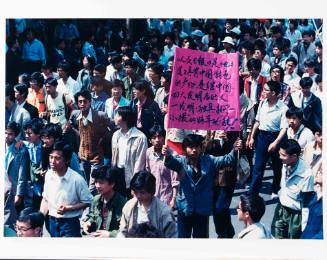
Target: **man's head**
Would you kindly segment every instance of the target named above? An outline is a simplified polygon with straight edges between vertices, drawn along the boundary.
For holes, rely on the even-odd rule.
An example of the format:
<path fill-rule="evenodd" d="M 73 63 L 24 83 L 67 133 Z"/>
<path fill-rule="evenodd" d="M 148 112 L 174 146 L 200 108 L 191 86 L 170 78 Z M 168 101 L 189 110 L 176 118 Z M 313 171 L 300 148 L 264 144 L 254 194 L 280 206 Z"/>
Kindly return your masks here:
<path fill-rule="evenodd" d="M 27 41 L 31 42 L 32 41 L 35 39 L 35 33 L 34 29 L 30 28 L 26 29 L 26 37 Z"/>
<path fill-rule="evenodd" d="M 284 72 L 283 68 L 276 64 L 275 64 L 271 66 L 270 71 L 270 76 L 272 81 L 281 82 L 283 82 L 284 78 Z"/>
<path fill-rule="evenodd" d="M 26 84 L 22 83 L 20 84 L 18 84 L 14 86 L 15 98 L 17 101 L 17 102 L 21 103 L 25 101 L 28 95 L 28 86 Z"/>
<path fill-rule="evenodd" d="M 41 237 L 42 235 L 44 220 L 44 216 L 41 212 L 34 208 L 30 207 L 29 207 L 22 210 L 16 222 L 15 228 L 18 237 Z"/>
<path fill-rule="evenodd" d="M 166 71 L 162 73 L 160 81 L 162 87 L 164 87 L 166 91 L 169 91 L 170 87 L 172 74 L 171 71 Z"/>
<path fill-rule="evenodd" d="M 245 223 L 249 223 L 253 222 L 255 223 L 260 222 L 261 219 L 265 212 L 265 203 L 263 199 L 263 198 L 258 195 L 254 195 L 250 196 L 246 195 L 241 195 L 239 205 L 237 209 L 238 215 L 238 219 L 245 222 Z"/>
<path fill-rule="evenodd" d="M 58 83 L 56 79 L 51 77 L 47 79 L 46 78 L 45 85 L 46 91 L 48 95 L 52 96 L 56 94 L 57 92 L 57 87 Z"/>
<path fill-rule="evenodd" d="M 296 58 L 295 58 L 292 56 L 290 56 L 286 61 L 285 65 L 285 69 L 288 74 L 292 74 L 294 71 L 298 63 L 297 62 Z"/>
<path fill-rule="evenodd" d="M 101 166 L 101 167 L 94 169 L 91 175 L 95 180 L 95 184 L 96 188 L 101 195 L 107 195 L 108 193 L 111 194 L 115 191 L 117 180 L 120 173 L 118 169 L 112 168 L 108 169 L 110 168 L 107 166 Z"/>
<path fill-rule="evenodd" d="M 98 64 L 94 67 L 93 76 L 99 76 L 103 79 L 105 78 L 106 70 L 106 66 L 102 64 Z"/>
<path fill-rule="evenodd" d="M 119 55 L 115 55 L 117 56 L 113 56 L 111 60 L 111 63 L 113 67 L 117 70 L 120 70 L 122 67 L 122 57 Z"/>
<path fill-rule="evenodd" d="M 166 45 L 171 46 L 173 43 L 174 36 L 173 33 L 166 33 L 164 36 L 164 41 Z"/>
<path fill-rule="evenodd" d="M 149 74 L 149 78 L 153 81 L 157 81 L 161 79 L 160 78 L 162 74 L 163 70 L 163 66 L 161 64 L 155 63 L 156 64 L 151 64 L 148 69 Z"/>
<path fill-rule="evenodd" d="M 61 140 L 62 136 L 62 129 L 60 125 L 59 124 L 49 123 L 46 125 L 45 125 L 41 133 L 41 137 L 45 147 L 52 147 L 55 142 Z"/>
<path fill-rule="evenodd" d="M 252 42 L 248 41 L 244 41 L 241 46 L 241 50 L 242 54 L 248 56 L 252 56 L 254 53 L 254 44 Z"/>
<path fill-rule="evenodd" d="M 311 93 L 311 88 L 313 84 L 313 79 L 312 81 L 311 77 L 305 77 L 301 78 L 301 79 L 299 83 L 301 87 L 301 91 L 302 91 L 304 97 L 309 97 Z"/>
<path fill-rule="evenodd" d="M 115 124 L 119 126 L 123 125 L 121 124 L 126 124 L 127 128 L 130 129 L 130 128 L 135 126 L 136 124 L 136 116 L 135 114 L 130 107 L 124 106 L 122 107 L 118 107 L 117 111 L 117 115 L 115 117 Z"/>
<path fill-rule="evenodd" d="M 44 83 L 44 79 L 43 75 L 39 72 L 36 72 L 32 73 L 30 80 L 30 86 L 36 91 L 37 91 L 41 88 L 42 88 Z"/>
<path fill-rule="evenodd" d="M 187 157 L 191 159 L 197 159 L 201 153 L 204 139 L 202 136 L 195 134 L 188 134 L 184 139 L 182 143 L 182 148 Z"/>
<path fill-rule="evenodd" d="M 306 59 L 304 62 L 304 70 L 307 74 L 308 73 L 309 76 L 313 76 L 315 73 L 315 62 L 311 59 Z"/>
<path fill-rule="evenodd" d="M 91 93 L 87 90 L 83 90 L 77 93 L 76 93 L 74 97 L 79 109 L 83 112 L 88 112 L 91 106 L 91 98 L 92 100 Z"/>
<path fill-rule="evenodd" d="M 130 77 L 134 75 L 138 65 L 136 61 L 134 59 L 130 59 L 126 61 L 124 65 L 125 69 L 127 75 L 130 76 Z"/>
<path fill-rule="evenodd" d="M 38 118 L 34 118 L 34 119 L 27 121 L 23 126 L 24 131 L 26 138 L 26 140 L 34 144 L 38 144 L 40 141 L 41 132 L 44 126 L 42 119 Z"/>
<path fill-rule="evenodd" d="M 111 94 L 112 96 L 113 97 L 118 99 L 123 95 L 124 91 L 124 84 L 121 80 L 117 79 L 114 79 L 112 82 Z"/>
<path fill-rule="evenodd" d="M 71 67 L 69 63 L 65 61 L 61 62 L 60 62 L 57 67 L 57 72 L 60 78 L 64 78 L 65 79 L 69 77 L 71 69 Z"/>
<path fill-rule="evenodd" d="M 281 86 L 278 82 L 270 80 L 264 86 L 264 95 L 268 100 L 277 99 L 279 94 L 281 90 Z"/>
<path fill-rule="evenodd" d="M 149 136 L 150 142 L 154 148 L 154 149 L 158 150 L 162 150 L 161 149 L 164 144 L 165 140 L 165 130 L 163 129 L 159 126 L 155 125 L 149 131 Z"/>
<path fill-rule="evenodd" d="M 10 145 L 15 142 L 15 139 L 19 134 L 21 130 L 20 124 L 15 122 L 16 121 L 10 121 L 6 127 L 5 132 L 5 141 L 7 145 Z"/>
<path fill-rule="evenodd" d="M 301 122 L 303 119 L 303 113 L 302 109 L 294 107 L 291 107 L 286 113 L 286 117 L 288 121 L 289 127 L 296 131 L 297 131 L 301 124 Z"/>
<path fill-rule="evenodd" d="M 155 189 L 156 179 L 150 172 L 146 171 L 140 171 L 135 174 L 131 180 L 130 186 L 135 196 L 141 204 L 150 202 L 155 193 Z"/>
<path fill-rule="evenodd" d="M 323 49 L 322 44 L 320 40 L 318 42 L 318 39 L 315 43 L 315 47 L 316 47 L 315 51 L 317 56 L 320 57 L 322 57 L 323 51 Z"/>
<path fill-rule="evenodd" d="M 58 172 L 65 172 L 70 163 L 71 158 L 73 152 L 71 147 L 67 144 L 62 141 L 57 141 L 59 142 L 54 143 L 52 150 L 49 156 L 49 159 L 50 167 L 53 171 Z"/>
<path fill-rule="evenodd" d="M 98 94 L 100 94 L 103 90 L 104 86 L 103 85 L 103 79 L 99 76 L 92 76 L 90 80 L 90 85 L 92 92 L 94 92 Z"/>
<path fill-rule="evenodd" d="M 262 64 L 261 60 L 253 58 L 251 58 L 247 61 L 247 65 L 248 71 L 249 71 L 252 78 L 256 79 L 259 75 L 261 70 Z"/>
<path fill-rule="evenodd" d="M 289 139 L 284 142 L 282 142 L 280 148 L 279 152 L 279 156 L 283 164 L 285 164 L 288 166 L 293 166 L 298 160 L 301 153 L 301 148 L 299 144 L 296 140 L 292 139 Z"/>
<path fill-rule="evenodd" d="M 315 35 L 314 31 L 310 30 L 306 30 L 308 31 L 304 31 L 302 32 L 303 44 L 306 45 L 311 45 L 309 44 L 315 40 Z"/>

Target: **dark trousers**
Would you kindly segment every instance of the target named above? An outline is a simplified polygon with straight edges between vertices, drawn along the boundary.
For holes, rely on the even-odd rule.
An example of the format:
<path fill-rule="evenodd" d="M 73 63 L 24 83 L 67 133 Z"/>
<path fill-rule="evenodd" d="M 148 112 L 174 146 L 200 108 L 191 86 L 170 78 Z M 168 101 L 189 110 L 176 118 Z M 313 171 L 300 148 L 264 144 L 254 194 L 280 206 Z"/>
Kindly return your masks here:
<path fill-rule="evenodd" d="M 72 218 L 57 218 L 50 216 L 49 219 L 49 232 L 52 238 L 53 237 L 81 237 L 80 226 L 80 222 L 78 217 Z"/>
<path fill-rule="evenodd" d="M 209 238 L 209 216 L 204 215 L 200 215 L 195 213 L 189 216 L 186 216 L 182 211 L 178 211 L 178 237 L 181 238 L 191 238 L 191 234 L 193 238 Z"/>
<path fill-rule="evenodd" d="M 297 211 L 284 206 L 279 203 L 281 202 L 279 202 L 276 207 L 275 212 L 272 223 L 271 228 L 272 235 L 276 238 L 281 239 L 299 239 L 301 235 L 301 228 L 302 216 L 301 211 Z"/>
<path fill-rule="evenodd" d="M 249 189 L 248 194 L 252 195 L 255 194 L 259 194 L 266 165 L 266 164 L 270 156 L 272 162 L 273 174 L 272 192 L 277 193 L 280 188 L 281 173 L 282 167 L 282 163 L 279 157 L 279 146 L 273 153 L 268 153 L 268 148 L 271 143 L 276 139 L 279 133 L 277 132 L 272 132 L 262 131 L 260 129 L 258 135 L 256 139 L 255 154 L 256 155 L 255 160 L 252 177 L 252 181 Z"/>
<path fill-rule="evenodd" d="M 233 186 L 223 187 L 219 187 L 219 186 L 214 188 L 214 197 L 213 202 L 214 200 L 213 211 L 213 217 L 215 228 L 215 230 L 218 236 L 218 238 L 233 238 L 235 231 L 233 226 L 231 222 L 231 216 L 229 208 L 231 203 L 234 190 L 234 184 Z"/>
<path fill-rule="evenodd" d="M 24 62 L 24 71 L 27 73 L 31 74 L 35 72 L 41 72 L 42 61 L 28 61 Z"/>
<path fill-rule="evenodd" d="M 93 170 L 103 165 L 103 163 L 101 163 L 95 164 L 88 161 L 82 160 L 81 159 L 80 166 L 81 168 L 84 172 L 86 179 L 88 186 L 89 184 L 89 189 L 92 194 L 92 195 L 96 195 L 97 193 L 95 185 L 95 181 L 93 177 L 92 179 L 91 173 L 92 175 Z"/>

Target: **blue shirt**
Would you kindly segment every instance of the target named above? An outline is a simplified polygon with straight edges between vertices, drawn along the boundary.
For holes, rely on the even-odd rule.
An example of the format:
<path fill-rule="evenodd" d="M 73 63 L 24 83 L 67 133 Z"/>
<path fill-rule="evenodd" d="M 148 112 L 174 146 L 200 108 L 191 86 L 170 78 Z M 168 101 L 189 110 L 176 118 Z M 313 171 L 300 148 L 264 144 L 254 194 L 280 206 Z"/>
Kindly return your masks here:
<path fill-rule="evenodd" d="M 93 110 L 102 111 L 104 112 L 105 110 L 105 103 L 106 101 L 109 97 L 106 92 L 102 91 L 99 96 L 96 96 L 95 92 L 91 92 L 92 99 L 91 103 L 91 107 Z"/>
<path fill-rule="evenodd" d="M 22 56 L 23 60 L 32 61 L 42 61 L 43 65 L 46 61 L 46 59 L 44 47 L 42 42 L 36 39 L 34 39 L 31 43 L 27 41 L 24 43 L 23 48 L 23 54 Z"/>
<path fill-rule="evenodd" d="M 35 145 L 32 143 L 25 141 L 23 141 L 28 151 L 30 158 L 31 162 L 35 164 L 40 164 L 41 160 L 41 149 L 42 143 L 40 140 L 39 144 Z"/>

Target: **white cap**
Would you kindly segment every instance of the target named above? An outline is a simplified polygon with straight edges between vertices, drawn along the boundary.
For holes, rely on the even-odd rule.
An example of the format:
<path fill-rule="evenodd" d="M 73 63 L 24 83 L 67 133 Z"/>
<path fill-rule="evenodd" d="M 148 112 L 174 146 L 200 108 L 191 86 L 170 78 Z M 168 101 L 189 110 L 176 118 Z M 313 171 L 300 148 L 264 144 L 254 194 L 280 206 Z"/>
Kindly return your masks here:
<path fill-rule="evenodd" d="M 228 43 L 234 46 L 234 44 L 233 40 L 230 36 L 226 36 L 222 42 L 223 43 Z"/>

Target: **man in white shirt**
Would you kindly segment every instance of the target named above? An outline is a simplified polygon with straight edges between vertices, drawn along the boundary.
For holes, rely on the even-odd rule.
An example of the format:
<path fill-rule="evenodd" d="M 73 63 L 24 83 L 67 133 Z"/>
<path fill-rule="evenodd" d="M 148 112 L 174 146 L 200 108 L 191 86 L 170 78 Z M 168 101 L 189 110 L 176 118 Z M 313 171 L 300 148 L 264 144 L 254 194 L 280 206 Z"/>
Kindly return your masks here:
<path fill-rule="evenodd" d="M 279 146 L 286 136 L 286 132 L 288 127 L 288 123 L 285 114 L 288 108 L 279 98 L 278 96 L 281 90 L 280 84 L 274 81 L 268 81 L 268 83 L 264 85 L 264 96 L 266 97 L 259 105 L 255 123 L 252 129 L 251 136 L 247 144 L 250 149 L 254 149 L 255 137 L 256 139 L 255 150 L 256 156 L 253 171 L 252 181 L 248 193 L 250 195 L 259 193 L 261 186 L 265 168 L 267 162 L 270 156 L 271 157 L 273 170 L 274 174 L 272 188 L 272 197 L 275 197 L 279 189 L 280 185 L 281 170 L 282 166 L 278 153 Z"/>
<path fill-rule="evenodd" d="M 290 139 L 285 142 L 281 145 L 279 153 L 283 164 L 281 183 L 281 188 L 279 192 L 279 202 L 277 205 L 271 227 L 272 233 L 275 238 L 300 238 L 301 233 L 302 210 L 305 205 L 305 203 L 312 194 L 314 190 L 314 177 L 311 170 L 307 164 L 299 157 L 301 153 L 301 148 L 297 141 Z"/>
<path fill-rule="evenodd" d="M 314 141 L 314 136 L 311 130 L 306 127 L 301 123 L 303 118 L 303 111 L 300 109 L 295 107 L 291 107 L 286 113 L 286 117 L 288 121 L 289 127 L 287 130 L 287 135 L 288 139 L 292 139 L 296 140 L 299 144 L 302 150 L 303 151 L 307 144 L 313 141 Z"/>
<path fill-rule="evenodd" d="M 301 78 L 299 76 L 296 72 L 297 62 L 297 60 L 293 57 L 291 56 L 286 60 L 285 65 L 284 83 L 285 83 L 290 86 L 290 92 L 292 93 L 300 89 L 299 83 Z"/>
<path fill-rule="evenodd" d="M 71 67 L 69 63 L 67 62 L 62 62 L 58 64 L 57 70 L 60 79 L 58 81 L 57 91 L 61 93 L 65 94 L 66 97 L 74 102 L 74 95 L 80 91 L 81 89 L 77 81 L 74 80 L 70 75 L 70 71 Z"/>
<path fill-rule="evenodd" d="M 72 150 L 69 145 L 62 142 L 58 142 L 54 144 L 53 149 L 49 156 L 50 166 L 51 169 L 47 172 L 45 180 L 43 196 L 40 209 L 43 214 L 45 215 L 49 214 L 49 230 L 51 237 L 81 237 L 80 229 L 80 223 L 79 219 L 82 215 L 82 211 L 91 204 L 93 198 L 88 188 L 86 181 L 79 174 L 68 167 L 72 154 Z"/>
<path fill-rule="evenodd" d="M 174 37 L 172 33 L 169 33 L 165 34 L 165 44 L 163 54 L 167 60 L 172 56 L 174 56 L 175 50 L 178 46 L 173 43 L 173 41 Z"/>
<path fill-rule="evenodd" d="M 237 208 L 237 214 L 239 220 L 244 222 L 245 228 L 238 234 L 238 238 L 243 239 L 271 239 L 272 237 L 270 232 L 260 221 L 265 212 L 265 203 L 262 197 L 258 196 L 259 195 L 253 196 L 241 195 L 239 204 Z"/>

